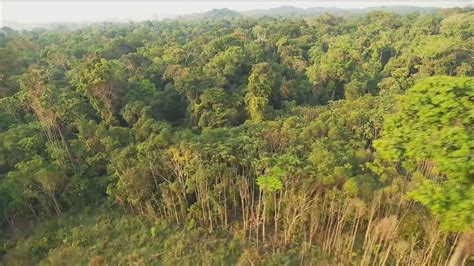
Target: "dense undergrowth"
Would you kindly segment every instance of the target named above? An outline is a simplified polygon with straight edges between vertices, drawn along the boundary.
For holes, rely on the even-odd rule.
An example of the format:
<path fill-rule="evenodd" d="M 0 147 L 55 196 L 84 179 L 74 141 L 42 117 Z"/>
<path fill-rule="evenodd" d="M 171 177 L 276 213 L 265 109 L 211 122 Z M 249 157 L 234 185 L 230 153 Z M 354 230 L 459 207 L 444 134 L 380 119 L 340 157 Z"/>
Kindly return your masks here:
<path fill-rule="evenodd" d="M 101 207 L 93 210 L 88 209 L 76 214 L 68 214 L 56 219 L 51 219 L 44 221 L 29 234 L 23 227 L 23 235 L 5 244 L 11 248 L 4 260 L 5 265 L 118 265 L 148 265 L 152 264 L 173 265 L 218 265 L 239 264 L 243 265 L 256 264 L 276 265 L 287 264 L 298 264 L 302 260 L 306 262 L 331 263 L 330 259 L 323 256 L 322 252 L 316 248 L 302 257 L 299 247 L 274 255 L 262 256 L 244 239 L 233 236 L 226 231 L 210 233 L 207 229 L 183 228 L 148 217 L 139 217 L 117 210 L 111 211 L 109 207 Z"/>

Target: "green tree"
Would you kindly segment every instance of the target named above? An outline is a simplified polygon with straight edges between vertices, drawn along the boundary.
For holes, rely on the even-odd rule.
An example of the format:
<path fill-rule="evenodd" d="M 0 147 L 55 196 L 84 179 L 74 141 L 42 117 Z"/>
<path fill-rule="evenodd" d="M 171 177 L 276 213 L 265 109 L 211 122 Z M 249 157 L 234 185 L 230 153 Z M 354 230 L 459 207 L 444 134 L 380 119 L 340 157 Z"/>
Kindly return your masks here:
<path fill-rule="evenodd" d="M 472 99 L 474 95 L 474 79 L 470 78 L 438 77 L 432 77 L 419 82 L 404 95 L 400 97 L 397 112 L 387 118 L 381 140 L 376 141 L 375 146 L 382 157 L 388 160 L 401 162 L 408 170 L 418 172 L 424 176 L 419 187 L 409 194 L 415 199 L 427 206 L 433 213 L 441 217 L 445 228 L 457 231 L 471 230 L 474 225 L 474 188 L 472 150 L 474 146 L 473 129 L 473 110 Z"/>
<path fill-rule="evenodd" d="M 266 62 L 253 65 L 251 73 L 250 74 L 247 87 L 247 93 L 245 97 L 246 107 L 252 121 L 261 122 L 269 113 L 271 104 L 278 106 L 280 100 L 280 96 L 277 90 L 278 90 L 282 79 L 281 76 L 281 71 L 278 65 Z"/>

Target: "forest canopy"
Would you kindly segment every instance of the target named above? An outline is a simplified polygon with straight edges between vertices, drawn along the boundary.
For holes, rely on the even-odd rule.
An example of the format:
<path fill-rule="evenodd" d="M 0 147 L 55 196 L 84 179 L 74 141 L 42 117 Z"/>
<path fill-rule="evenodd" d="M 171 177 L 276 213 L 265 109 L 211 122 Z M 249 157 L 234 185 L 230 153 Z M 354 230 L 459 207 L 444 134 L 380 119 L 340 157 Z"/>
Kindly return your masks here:
<path fill-rule="evenodd" d="M 471 8 L 404 14 L 375 11 L 364 16 L 345 18 L 329 14 L 314 17 L 254 18 L 224 14 L 207 19 L 190 20 L 182 19 L 121 24 L 105 23 L 72 30 L 47 30 L 17 31 L 5 26 L 0 31 L 0 264 L 59 264 L 74 261 L 82 265 L 147 264 L 240 264 L 245 265 L 290 264 L 431 265 L 472 263 L 474 231 L 474 109 L 473 48 L 474 14 Z"/>

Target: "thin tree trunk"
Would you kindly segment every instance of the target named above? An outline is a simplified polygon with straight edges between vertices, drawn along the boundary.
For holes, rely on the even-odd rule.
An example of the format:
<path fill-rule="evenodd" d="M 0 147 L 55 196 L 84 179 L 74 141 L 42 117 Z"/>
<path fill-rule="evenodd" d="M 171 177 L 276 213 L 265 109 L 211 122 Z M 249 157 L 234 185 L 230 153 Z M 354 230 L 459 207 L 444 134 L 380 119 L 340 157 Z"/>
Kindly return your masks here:
<path fill-rule="evenodd" d="M 449 261 L 448 266 L 456 266 L 463 265 L 466 259 L 473 254 L 474 240 L 474 230 L 471 230 L 471 231 L 464 233 L 461 237 L 454 251 L 454 252 Z"/>
<path fill-rule="evenodd" d="M 59 204 L 54 193 L 55 192 L 50 192 L 51 197 L 53 201 L 55 210 L 58 217 L 60 216 L 61 212 L 59 205 Z"/>
<path fill-rule="evenodd" d="M 66 152 L 71 163 L 73 167 L 75 167 L 74 160 L 74 156 L 72 152 L 71 153 L 71 148 L 69 142 L 65 137 L 63 131 L 63 127 L 62 125 L 58 123 L 58 127 L 57 125 L 59 135 L 60 135 L 61 140 L 64 146 Z"/>

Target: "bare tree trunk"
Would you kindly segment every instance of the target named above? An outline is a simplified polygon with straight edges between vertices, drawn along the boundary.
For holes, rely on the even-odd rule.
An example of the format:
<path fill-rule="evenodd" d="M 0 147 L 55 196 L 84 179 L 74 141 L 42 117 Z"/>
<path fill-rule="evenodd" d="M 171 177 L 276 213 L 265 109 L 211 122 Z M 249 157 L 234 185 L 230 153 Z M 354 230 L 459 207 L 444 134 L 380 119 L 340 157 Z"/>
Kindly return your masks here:
<path fill-rule="evenodd" d="M 71 148 L 69 142 L 64 135 L 64 129 L 62 125 L 58 123 L 57 129 L 66 152 L 71 163 L 73 167 L 75 167 L 74 158 L 74 156 L 72 152 L 71 153 Z"/>
<path fill-rule="evenodd" d="M 54 204 L 54 208 L 58 217 L 61 215 L 61 212 L 59 204 L 55 195 L 54 192 L 50 192 L 50 194 Z"/>
<path fill-rule="evenodd" d="M 472 255 L 474 254 L 474 230 L 469 231 L 463 234 L 454 251 L 454 252 L 449 261 L 448 266 L 455 266 L 464 265 L 465 261 Z"/>

